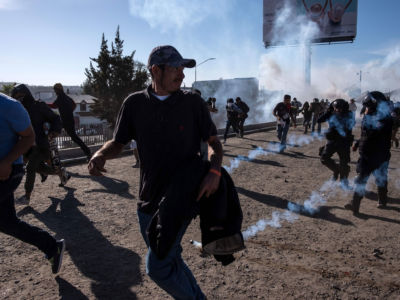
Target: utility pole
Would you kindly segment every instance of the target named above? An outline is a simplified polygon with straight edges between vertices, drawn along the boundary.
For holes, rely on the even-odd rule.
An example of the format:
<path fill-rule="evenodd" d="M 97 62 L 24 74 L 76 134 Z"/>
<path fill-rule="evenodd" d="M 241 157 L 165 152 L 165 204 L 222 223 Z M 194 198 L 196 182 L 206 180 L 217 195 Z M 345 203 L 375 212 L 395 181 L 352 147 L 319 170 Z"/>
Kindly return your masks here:
<path fill-rule="evenodd" d="M 312 54 L 311 43 L 307 43 L 305 46 L 305 70 L 304 68 L 305 74 L 305 81 L 306 85 L 310 86 L 311 84 L 311 58 Z"/>
<path fill-rule="evenodd" d="M 217 58 L 209 58 L 205 60 L 200 63 L 195 65 L 195 82 L 193 83 L 196 83 L 197 79 L 197 67 L 206 62 L 210 60 L 214 60 Z"/>

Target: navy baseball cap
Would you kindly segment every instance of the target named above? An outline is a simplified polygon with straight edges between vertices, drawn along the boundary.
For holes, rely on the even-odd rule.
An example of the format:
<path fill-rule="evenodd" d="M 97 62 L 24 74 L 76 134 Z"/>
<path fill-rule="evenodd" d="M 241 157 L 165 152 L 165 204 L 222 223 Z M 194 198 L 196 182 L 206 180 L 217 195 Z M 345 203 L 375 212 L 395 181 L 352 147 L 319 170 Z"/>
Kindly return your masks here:
<path fill-rule="evenodd" d="M 178 51 L 172 46 L 168 45 L 160 46 L 154 48 L 149 55 L 147 67 L 149 68 L 153 65 L 161 65 L 165 64 L 174 67 L 182 67 L 192 68 L 196 66 L 196 61 L 193 59 L 184 59 Z"/>

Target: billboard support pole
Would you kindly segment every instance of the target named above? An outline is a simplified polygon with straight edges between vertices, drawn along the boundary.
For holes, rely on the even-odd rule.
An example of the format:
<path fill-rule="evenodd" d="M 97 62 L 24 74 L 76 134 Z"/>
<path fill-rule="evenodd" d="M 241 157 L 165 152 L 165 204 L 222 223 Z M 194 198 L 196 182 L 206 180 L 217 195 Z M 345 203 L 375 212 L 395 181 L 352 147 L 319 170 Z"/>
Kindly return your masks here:
<path fill-rule="evenodd" d="M 307 43 L 305 46 L 305 82 L 307 86 L 311 85 L 311 58 L 312 54 L 311 43 Z"/>

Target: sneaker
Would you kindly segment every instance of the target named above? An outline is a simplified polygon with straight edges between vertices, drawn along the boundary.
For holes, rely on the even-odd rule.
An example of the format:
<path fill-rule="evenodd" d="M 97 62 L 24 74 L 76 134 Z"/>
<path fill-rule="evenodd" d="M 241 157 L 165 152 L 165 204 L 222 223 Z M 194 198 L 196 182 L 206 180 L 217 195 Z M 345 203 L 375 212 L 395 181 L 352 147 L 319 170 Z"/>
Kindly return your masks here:
<path fill-rule="evenodd" d="M 350 202 L 346 204 L 345 203 L 344 207 L 347 211 L 348 210 L 352 211 L 354 216 L 358 216 L 359 214 L 359 213 L 358 209 L 355 208 L 351 202 Z"/>
<path fill-rule="evenodd" d="M 63 256 L 65 249 L 66 244 L 63 238 L 62 240 L 56 241 L 57 250 L 55 254 L 50 258 L 48 259 L 51 265 L 52 271 L 53 274 L 57 274 L 60 271 L 62 263 Z"/>
<path fill-rule="evenodd" d="M 378 203 L 377 206 L 377 208 L 381 209 L 385 209 L 386 207 L 386 203 Z"/>
<path fill-rule="evenodd" d="M 49 175 L 47 175 L 40 173 L 41 179 L 41 183 L 43 183 L 47 180 L 48 176 Z"/>
<path fill-rule="evenodd" d="M 25 196 L 27 195 L 24 195 L 19 198 L 15 200 L 15 204 L 20 205 L 29 205 L 30 200 L 31 199 Z"/>
<path fill-rule="evenodd" d="M 345 210 L 346 209 L 349 210 L 353 210 L 353 206 L 351 202 L 350 202 L 344 205 Z"/>
<path fill-rule="evenodd" d="M 60 177 L 60 181 L 61 181 L 59 185 L 60 187 L 65 186 L 65 185 L 71 177 L 71 175 L 67 172 L 65 168 L 62 168 L 61 174 Z"/>
<path fill-rule="evenodd" d="M 140 163 L 137 161 L 133 166 L 132 164 L 132 168 L 139 168 L 140 167 Z"/>

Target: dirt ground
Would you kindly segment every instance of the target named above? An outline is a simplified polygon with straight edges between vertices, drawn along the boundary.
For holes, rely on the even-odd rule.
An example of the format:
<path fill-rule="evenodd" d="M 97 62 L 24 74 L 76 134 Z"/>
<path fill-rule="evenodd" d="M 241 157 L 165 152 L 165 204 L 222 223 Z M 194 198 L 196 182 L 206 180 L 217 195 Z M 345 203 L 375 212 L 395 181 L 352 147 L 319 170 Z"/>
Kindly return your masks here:
<path fill-rule="evenodd" d="M 368 185 L 368 192 L 361 205 L 359 218 L 342 208 L 352 194 L 338 189 L 321 192 L 326 201 L 314 215 L 290 213 L 292 220 L 280 219 L 277 227 L 268 226 L 246 241 L 247 248 L 235 255 L 236 261 L 226 267 L 222 266 L 211 257 L 202 257 L 199 251 L 189 243 L 190 239 L 200 240 L 199 221 L 193 221 L 183 239 L 184 257 L 206 295 L 210 299 L 400 299 L 400 188 L 399 149 L 393 149 L 389 173 L 389 203 L 386 210 L 376 209 L 377 200 L 376 187 L 372 178 Z M 39 250 L 0 233 L 0 299 L 169 299 L 168 295 L 155 285 L 145 274 L 145 245 L 139 232 L 136 212 L 139 178 L 139 170 L 132 168 L 133 155 L 107 162 L 108 175 L 101 178 L 90 178 L 85 165 L 68 167 L 73 177 L 66 188 L 58 187 L 58 177 L 49 178 L 45 183 L 37 182 L 29 207 L 17 206 L 18 214 L 24 220 L 48 230 L 58 238 L 65 238 L 67 245 L 63 267 L 59 276 L 52 276 L 49 265 Z M 240 198 L 244 215 L 243 231 L 261 220 L 269 221 L 276 212 L 285 213 L 289 202 L 302 204 L 331 177 L 331 173 L 319 162 L 318 147 L 324 144 L 324 140 L 314 140 L 309 145 L 293 144 L 282 154 L 266 152 L 250 161 L 242 161 L 232 173 Z M 230 138 L 225 146 L 224 165 L 230 165 L 230 161 L 238 155 L 246 156 L 258 147 L 266 148 L 269 142 L 276 142 L 275 131 L 246 135 L 244 139 Z M 350 178 L 354 178 L 358 153 L 352 153 Z M 290 133 L 301 136 L 302 128 L 291 129 Z M 22 183 L 15 196 L 23 195 Z M 381 251 L 380 255 L 374 256 L 374 249 Z"/>

